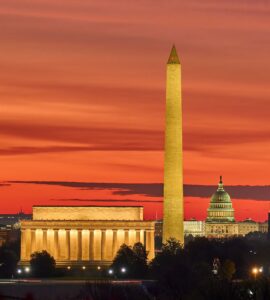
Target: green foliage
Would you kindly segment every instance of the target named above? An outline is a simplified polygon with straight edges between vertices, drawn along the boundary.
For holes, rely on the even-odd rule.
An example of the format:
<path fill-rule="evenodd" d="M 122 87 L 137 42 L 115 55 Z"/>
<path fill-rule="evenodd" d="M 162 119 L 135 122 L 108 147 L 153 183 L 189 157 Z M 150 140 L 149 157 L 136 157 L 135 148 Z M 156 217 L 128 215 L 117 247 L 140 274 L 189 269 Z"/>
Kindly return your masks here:
<path fill-rule="evenodd" d="M 9 278 L 13 276 L 15 274 L 18 261 L 19 261 L 19 255 L 20 245 L 19 241 L 13 241 L 15 242 L 10 242 L 6 243 L 0 247 L 0 277 L 5 278 Z"/>
<path fill-rule="evenodd" d="M 34 252 L 31 256 L 30 262 L 31 268 L 32 271 L 34 276 L 39 277 L 50 277 L 54 275 L 55 273 L 55 259 L 46 251 L 44 250 L 40 252 Z"/>
<path fill-rule="evenodd" d="M 157 280 L 158 280 L 158 289 L 157 293 L 164 299 L 181 299 L 185 293 L 189 290 L 191 282 L 191 269 L 186 254 L 181 245 L 177 240 L 173 239 L 169 239 L 162 247 L 162 251 L 155 256 L 150 265 L 151 276 Z"/>
<path fill-rule="evenodd" d="M 256 280 L 248 281 L 252 267 L 257 266 L 264 266 L 264 272 L 268 272 L 270 257 L 270 241 L 266 239 L 259 234 L 254 234 L 247 237 L 241 237 L 225 239 L 190 238 L 183 249 L 179 243 L 174 240 L 170 240 L 162 247 L 162 251 L 156 255 L 150 265 L 151 277 L 157 280 L 155 295 L 157 299 L 228 299 L 232 300 L 237 299 L 270 299 L 270 282 L 264 279 L 264 274 L 259 274 Z M 212 274 L 213 260 L 217 257 L 222 263 L 219 269 L 218 275 Z M 231 279 L 242 279 L 235 281 Z"/>
<path fill-rule="evenodd" d="M 222 264 L 221 269 L 221 273 L 222 277 L 223 277 L 228 280 L 231 280 L 236 271 L 235 264 L 234 262 L 228 259 Z"/>
<path fill-rule="evenodd" d="M 183 249 L 183 248 L 180 242 L 174 238 L 171 238 L 167 240 L 166 243 L 162 244 L 162 252 L 165 252 L 172 255 L 176 254 Z"/>
<path fill-rule="evenodd" d="M 147 275 L 148 270 L 147 261 L 147 253 L 144 246 L 140 243 L 134 243 L 133 249 L 125 244 L 121 246 L 116 255 L 110 268 L 113 269 L 116 276 L 120 277 L 143 278 Z M 125 268 L 126 272 L 121 272 L 121 268 Z"/>

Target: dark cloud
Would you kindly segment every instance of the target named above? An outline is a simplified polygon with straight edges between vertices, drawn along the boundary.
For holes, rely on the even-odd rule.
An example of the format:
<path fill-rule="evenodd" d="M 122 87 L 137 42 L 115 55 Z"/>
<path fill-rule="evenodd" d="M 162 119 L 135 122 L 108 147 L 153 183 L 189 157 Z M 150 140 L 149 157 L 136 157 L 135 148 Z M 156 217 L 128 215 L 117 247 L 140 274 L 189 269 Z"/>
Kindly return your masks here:
<path fill-rule="evenodd" d="M 195 130 L 184 133 L 184 143 L 185 141 L 184 150 L 199 151 L 205 150 L 209 152 L 209 148 L 221 146 L 251 143 L 266 142 L 270 142 L 270 136 L 268 130 L 262 131 L 263 130 L 258 131 L 254 131 L 234 130 L 220 130 L 223 132 L 218 131 L 209 133 L 209 131 L 201 129 L 200 131 Z"/>
<path fill-rule="evenodd" d="M 72 182 L 50 181 L 9 181 L 8 184 L 28 184 L 47 185 L 62 186 L 81 189 L 92 190 L 111 190 L 113 195 L 141 195 L 149 197 L 162 197 L 163 193 L 163 184 L 159 183 L 104 183 L 82 182 Z M 266 186 L 226 186 L 225 189 L 230 195 L 232 199 L 241 199 L 264 200 L 270 200 L 270 186 L 268 185 Z M 208 185 L 184 185 L 184 195 L 187 197 L 194 197 L 209 198 L 216 191 L 217 187 Z"/>
<path fill-rule="evenodd" d="M 0 187 L 10 186 L 12 184 L 6 183 L 0 183 Z"/>
<path fill-rule="evenodd" d="M 19 155 L 28 154 L 47 153 L 62 152 L 81 151 L 88 151 L 93 150 L 89 148 L 91 147 L 75 147 L 56 146 L 53 146 L 49 147 L 12 147 L 4 149 L 0 149 L 0 155 Z"/>
<path fill-rule="evenodd" d="M 147 203 L 161 203 L 164 201 L 160 200 L 143 200 L 125 199 L 113 199 L 109 200 L 105 199 L 86 199 L 76 198 L 73 198 L 69 199 L 51 199 L 51 201 L 70 202 L 90 202 L 109 203 L 124 203 L 122 202 L 129 203 L 142 203 L 146 204 Z"/>
<path fill-rule="evenodd" d="M 33 153 L 52 152 L 79 151 L 85 151 L 102 150 L 106 151 L 113 150 L 125 151 L 134 150 L 142 150 L 146 151 L 151 150 L 161 150 L 163 147 L 162 132 L 151 130 L 129 129 L 119 128 L 111 129 L 77 127 L 61 126 L 55 126 L 27 123 L 29 124 L 21 124 L 14 122 L 0 122 L 1 134 L 23 138 L 27 138 L 35 140 L 45 140 L 53 142 L 64 142 L 85 144 L 85 146 L 76 147 L 64 146 L 32 147 L 18 147 L 4 148 L 0 149 L 0 155 L 25 154 Z"/>
<path fill-rule="evenodd" d="M 43 140 L 52 143 L 60 142 L 69 143 L 79 143 L 81 146 L 59 146 L 53 145 L 42 147 L 37 146 L 25 147 L 16 147 L 0 148 L 0 155 L 17 155 L 41 153 L 47 153 L 79 151 L 162 151 L 164 147 L 164 132 L 156 130 L 128 129 L 122 128 L 94 128 L 44 125 L 40 124 L 23 124 L 14 122 L 0 121 L 1 133 L 10 136 L 35 140 Z M 211 155 L 215 152 L 219 152 L 222 146 L 231 145 L 238 145 L 247 143 L 270 142 L 269 130 L 262 131 L 250 130 L 247 132 L 244 130 L 222 130 L 222 134 L 218 131 L 211 132 L 201 129 L 199 130 L 192 130 L 184 131 L 184 150 L 203 152 Z"/>

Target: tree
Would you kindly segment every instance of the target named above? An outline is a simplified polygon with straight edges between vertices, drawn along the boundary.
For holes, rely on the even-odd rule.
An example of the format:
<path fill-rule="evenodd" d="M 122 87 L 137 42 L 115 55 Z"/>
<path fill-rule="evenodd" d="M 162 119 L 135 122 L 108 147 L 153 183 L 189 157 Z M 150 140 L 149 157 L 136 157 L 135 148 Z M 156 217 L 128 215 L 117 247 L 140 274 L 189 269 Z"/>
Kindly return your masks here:
<path fill-rule="evenodd" d="M 198 237 L 191 241 L 185 246 L 185 250 L 190 258 L 192 262 L 196 263 L 205 262 L 211 264 L 212 264 L 213 259 L 216 257 L 220 257 L 220 254 L 217 247 L 216 248 L 216 243 L 213 239 L 212 241 L 204 237 Z"/>
<path fill-rule="evenodd" d="M 115 274 L 120 277 L 125 276 L 136 278 L 142 278 L 146 276 L 148 270 L 147 261 L 147 253 L 144 246 L 140 243 L 136 243 L 132 248 L 124 244 L 121 246 L 116 255 L 110 268 L 113 269 Z"/>
<path fill-rule="evenodd" d="M 176 254 L 183 249 L 183 248 L 179 241 L 174 238 L 171 238 L 167 240 L 166 243 L 162 244 L 162 252 L 174 255 Z"/>
<path fill-rule="evenodd" d="M 133 247 L 133 251 L 135 255 L 135 262 L 136 268 L 134 268 L 135 276 L 138 277 L 144 276 L 146 275 L 148 270 L 147 259 L 148 254 L 143 244 L 139 242 L 137 243 L 135 243 Z"/>
<path fill-rule="evenodd" d="M 49 277 L 55 274 L 55 259 L 46 251 L 44 250 L 40 252 L 34 252 L 31 256 L 30 262 L 31 268 L 32 271 L 34 276 L 39 277 Z"/>
<path fill-rule="evenodd" d="M 15 272 L 18 261 L 19 260 L 15 252 L 5 246 L 3 246 L 0 250 L 0 276 L 3 277 L 12 277 L 12 276 Z"/>
<path fill-rule="evenodd" d="M 236 271 L 235 264 L 234 262 L 228 259 L 222 264 L 221 271 L 221 273 L 222 277 L 223 277 L 228 280 L 231 280 L 232 278 L 232 277 Z"/>
<path fill-rule="evenodd" d="M 191 278 L 191 270 L 190 263 L 186 254 L 180 243 L 176 239 L 170 238 L 162 247 L 162 251 L 156 255 L 150 264 L 150 268 L 152 276 L 158 281 L 157 287 L 158 293 L 162 299 L 182 299 L 187 292 L 190 288 Z"/>
<path fill-rule="evenodd" d="M 9 241 L 3 244 L 0 248 L 0 277 L 12 277 L 15 273 L 20 254 L 20 243 L 19 239 L 14 241 Z"/>

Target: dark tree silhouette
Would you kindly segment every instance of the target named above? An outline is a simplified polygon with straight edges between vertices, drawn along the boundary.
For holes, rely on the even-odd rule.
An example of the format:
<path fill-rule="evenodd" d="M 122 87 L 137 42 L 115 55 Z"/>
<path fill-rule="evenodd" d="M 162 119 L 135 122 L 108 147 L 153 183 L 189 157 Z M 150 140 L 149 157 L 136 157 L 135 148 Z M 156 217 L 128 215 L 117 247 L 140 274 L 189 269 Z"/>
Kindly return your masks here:
<path fill-rule="evenodd" d="M 144 278 L 147 274 L 148 269 L 147 262 L 147 253 L 144 246 L 140 243 L 134 243 L 133 249 L 125 244 L 121 246 L 116 255 L 110 268 L 113 269 L 115 275 L 119 277 L 142 278 Z"/>
<path fill-rule="evenodd" d="M 234 262 L 228 259 L 227 258 L 223 264 L 222 263 L 221 269 L 221 273 L 222 277 L 223 277 L 228 280 L 231 280 L 236 271 L 235 264 Z"/>
<path fill-rule="evenodd" d="M 34 252 L 31 256 L 30 263 L 31 267 L 31 271 L 32 271 L 34 276 L 39 277 L 50 277 L 54 275 L 55 273 L 55 259 L 46 251 L 44 250 L 40 252 Z"/>
<path fill-rule="evenodd" d="M 190 288 L 191 278 L 191 270 L 188 258 L 180 243 L 174 239 L 169 239 L 167 243 L 163 244 L 161 252 L 157 254 L 150 264 L 151 274 L 153 278 L 157 279 L 158 283 L 157 287 L 158 291 L 157 292 L 162 299 L 182 299 L 187 292 Z"/>
<path fill-rule="evenodd" d="M 162 252 L 166 252 L 168 254 L 172 254 L 172 255 L 176 254 L 182 250 L 183 248 L 179 241 L 174 238 L 171 238 L 167 240 L 166 243 L 162 244 Z"/>
<path fill-rule="evenodd" d="M 18 258 L 18 257 L 14 251 L 5 246 L 4 246 L 0 248 L 0 276 L 5 278 L 10 277 L 15 274 L 17 264 L 19 259 Z"/>

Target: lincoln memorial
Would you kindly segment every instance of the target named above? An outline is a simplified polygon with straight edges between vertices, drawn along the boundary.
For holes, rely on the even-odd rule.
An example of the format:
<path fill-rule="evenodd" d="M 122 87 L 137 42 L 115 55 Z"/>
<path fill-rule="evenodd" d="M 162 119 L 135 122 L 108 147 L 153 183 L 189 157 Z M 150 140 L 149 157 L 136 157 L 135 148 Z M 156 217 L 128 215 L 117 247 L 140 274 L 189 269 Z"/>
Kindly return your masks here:
<path fill-rule="evenodd" d="M 119 248 L 123 244 L 133 246 L 135 242 L 140 242 L 144 244 L 148 253 L 148 259 L 151 260 L 154 256 L 154 221 L 143 221 L 143 207 L 138 206 L 134 207 L 108 206 L 104 207 L 92 206 L 34 206 L 32 220 L 21 220 L 21 265 L 28 265 L 32 252 L 45 250 L 51 254 L 55 259 L 58 266 L 80 265 L 106 265 L 110 264 Z"/>

